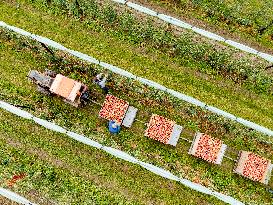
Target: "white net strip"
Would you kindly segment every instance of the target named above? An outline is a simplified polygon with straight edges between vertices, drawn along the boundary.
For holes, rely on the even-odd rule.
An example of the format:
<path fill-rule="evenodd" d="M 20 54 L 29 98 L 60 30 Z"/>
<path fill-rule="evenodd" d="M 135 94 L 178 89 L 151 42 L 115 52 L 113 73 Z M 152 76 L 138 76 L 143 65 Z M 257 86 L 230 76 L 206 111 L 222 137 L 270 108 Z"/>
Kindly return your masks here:
<path fill-rule="evenodd" d="M 120 150 L 114 148 L 108 147 L 102 147 L 103 150 L 112 155 L 124 160 L 128 161 L 132 163 L 138 163 L 138 160 L 130 155 Z"/>
<path fill-rule="evenodd" d="M 153 87 L 164 91 L 165 87 L 157 83 L 144 78 L 138 77 L 129 72 L 124 70 L 120 68 L 104 62 L 101 62 L 96 59 L 85 54 L 83 54 L 77 51 L 73 51 L 68 49 L 57 43 L 49 39 L 45 41 L 48 38 L 43 38 L 43 42 L 49 46 L 51 46 L 57 49 L 60 48 L 67 51 L 81 59 L 93 63 L 99 63 L 103 67 L 112 71 L 113 72 L 129 78 L 136 79 L 137 79 L 141 82 L 151 86 Z M 205 103 L 198 100 L 192 97 L 173 90 L 171 89 L 166 88 L 166 92 L 180 99 L 195 105 L 203 108 L 208 109 L 208 107 Z M 252 123 L 247 123 L 243 122 L 244 125 L 261 132 L 268 135 L 273 136 L 273 131 L 269 129 L 256 124 L 251 122 Z M 217 114 L 221 115 L 230 119 L 234 119 L 233 115 L 216 108 L 210 107 L 209 109 L 213 112 Z M 11 27 L 5 23 L 0 21 L 0 26 L 2 26 L 7 28 L 15 32 L 17 32 L 16 27 Z M 42 38 L 41 37 L 35 37 L 37 41 Z M 20 28 L 21 35 L 24 35 L 22 31 Z M 31 37 L 36 36 L 34 35 L 32 34 Z M 238 121 L 236 121 L 240 123 L 242 122 Z M 216 110 L 217 109 L 217 112 L 215 112 Z"/>
<path fill-rule="evenodd" d="M 126 3 L 126 0 L 113 0 L 114 2 L 124 4 Z"/>
<path fill-rule="evenodd" d="M 231 197 L 224 195 L 220 193 L 216 194 L 217 193 L 199 184 L 194 183 L 188 180 L 180 178 L 174 175 L 170 172 L 166 170 L 148 163 L 143 162 L 124 152 L 120 150 L 113 148 L 104 146 L 99 143 L 84 136 L 73 132 L 68 131 L 65 129 L 55 124 L 42 119 L 35 117 L 30 118 L 38 124 L 48 129 L 62 133 L 64 133 L 68 136 L 78 141 L 95 148 L 101 149 L 110 154 L 118 158 L 128 161 L 132 163 L 138 164 L 144 168 L 162 177 L 172 180 L 179 181 L 184 185 L 195 190 L 206 194 L 213 195 L 223 201 L 227 203 L 234 204 L 242 204 L 241 202 Z M 6 190 L 0 190 L 0 194 L 4 195 L 5 194 L 10 197 L 17 200 L 21 200 L 21 202 L 25 199 L 7 192 Z M 16 114 L 8 109 L 1 107 L 7 111 Z M 26 201 L 30 205 L 30 202 Z M 8 103 L 3 102 L 7 105 Z"/>
<path fill-rule="evenodd" d="M 0 195 L 1 195 L 11 200 L 12 201 L 16 202 L 20 204 L 29 205 L 36 205 L 25 198 L 9 190 L 2 188 L 0 188 Z"/>
<path fill-rule="evenodd" d="M 165 178 L 177 181 L 179 181 L 179 178 L 174 175 L 168 171 L 158 167 L 151 164 L 146 163 L 141 161 L 139 161 L 139 165 L 140 165 L 144 168 L 156 174 Z"/>
<path fill-rule="evenodd" d="M 131 2 L 128 2 L 127 5 L 128 6 L 134 9 L 149 15 L 153 16 L 157 16 L 157 12 L 154 11 L 145 7 L 139 5 Z"/>
<path fill-rule="evenodd" d="M 33 117 L 34 122 L 35 122 L 40 125 L 44 127 L 53 131 L 62 133 L 66 133 L 66 129 L 63 128 L 55 124 L 45 120 L 35 117 Z"/>
<path fill-rule="evenodd" d="M 66 134 L 70 137 L 77 141 L 78 141 L 87 145 L 95 148 L 100 149 L 104 146 L 103 145 L 82 135 L 80 135 L 76 133 L 68 131 Z"/>
<path fill-rule="evenodd" d="M 262 58 L 270 62 L 273 62 L 273 56 L 268 54 L 262 53 L 250 47 L 240 43 L 230 40 L 226 39 L 223 37 L 219 35 L 202 29 L 194 26 L 185 22 L 170 16 L 160 13 L 159 13 L 141 5 L 127 1 L 111 0 L 115 2 L 124 4 L 136 10 L 149 15 L 158 17 L 160 19 L 164 21 L 173 25 L 175 25 L 182 28 L 189 29 L 201 35 L 214 40 L 223 42 L 224 41 L 229 45 L 245 52 L 251 53 L 257 55 Z"/>
<path fill-rule="evenodd" d="M 0 101 L 0 108 L 4 109 L 18 116 L 22 117 L 26 119 L 31 119 L 33 116 L 29 113 L 18 108 L 14 106 L 9 104 L 2 101 Z"/>
<path fill-rule="evenodd" d="M 233 40 L 228 40 L 224 43 L 226 43 L 238 49 L 249 53 L 256 54 L 258 53 L 258 51 L 254 49 L 240 43 L 232 41 Z"/>
<path fill-rule="evenodd" d="M 205 36 L 211 39 L 219 41 L 225 41 L 225 38 L 222 37 L 218 35 L 208 31 L 195 27 L 193 27 L 192 30 L 197 33 L 201 35 Z"/>

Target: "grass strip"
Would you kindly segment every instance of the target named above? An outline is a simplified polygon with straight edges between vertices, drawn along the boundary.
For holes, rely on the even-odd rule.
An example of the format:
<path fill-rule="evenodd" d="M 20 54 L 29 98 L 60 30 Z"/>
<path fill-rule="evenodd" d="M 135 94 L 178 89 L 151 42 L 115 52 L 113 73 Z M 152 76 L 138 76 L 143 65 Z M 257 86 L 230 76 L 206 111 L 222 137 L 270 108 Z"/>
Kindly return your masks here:
<path fill-rule="evenodd" d="M 181 140 L 175 149 L 146 138 L 143 135 L 145 126 L 140 123 L 135 123 L 131 129 L 123 129 L 119 136 L 115 136 L 109 135 L 105 125 L 105 121 L 97 117 L 100 107 L 96 105 L 92 104 L 83 109 L 76 109 L 68 105 L 63 103 L 60 99 L 43 96 L 35 92 L 35 87 L 26 79 L 26 75 L 29 69 L 35 69 L 42 70 L 48 67 L 68 76 L 82 81 L 90 86 L 97 101 L 102 102 L 104 97 L 100 94 L 98 89 L 91 83 L 94 73 L 99 72 L 101 68 L 81 62 L 63 53 L 56 52 L 56 56 L 54 58 L 44 51 L 37 43 L 30 40 L 18 37 L 13 34 L 9 36 L 10 40 L 5 39 L 1 47 L 1 52 L 5 58 L 10 60 L 1 61 L 1 65 L 4 69 L 1 75 L 0 85 L 2 92 L 2 98 L 14 104 L 24 105 L 35 115 L 54 122 L 77 132 L 81 133 L 106 145 L 120 149 L 140 159 L 164 168 L 171 171 L 181 177 L 189 179 L 221 192 L 228 194 L 243 201 L 262 202 L 270 200 L 270 196 L 265 187 L 232 173 L 233 163 L 227 160 L 224 163 L 221 167 L 209 164 L 199 159 L 197 159 L 187 154 L 190 145 Z M 112 73 L 112 79 L 109 85 L 112 91 L 115 95 L 127 100 L 133 105 L 139 108 L 140 112 L 139 116 L 144 121 L 148 121 L 150 113 L 154 113 L 161 114 L 175 120 L 180 124 L 184 125 L 188 131 L 193 133 L 197 130 L 204 131 L 217 137 L 223 139 L 228 146 L 238 149 L 250 150 L 272 159 L 272 146 L 264 144 L 258 140 L 259 134 L 253 131 L 248 130 L 237 124 L 218 117 L 207 112 L 178 101 L 165 94 L 138 84 L 138 82 L 131 82 Z M 182 137 L 191 138 L 190 133 L 184 133 Z M 228 154 L 236 157 L 236 153 L 231 152 Z M 58 150 L 57 146 L 54 150 Z"/>
<path fill-rule="evenodd" d="M 157 26 L 159 22 L 154 22 L 150 19 L 139 19 L 137 13 L 129 12 L 127 8 L 121 7 L 116 7 L 111 2 L 100 4 L 95 1 L 78 0 L 77 2 L 68 0 L 57 0 L 49 3 L 45 0 L 40 0 L 33 5 L 59 16 L 64 14 L 77 19 L 82 22 L 84 26 L 89 27 L 91 26 L 93 30 L 100 31 L 105 31 L 110 30 L 120 39 L 128 41 L 138 46 L 145 47 L 147 44 L 153 48 L 167 54 L 171 57 L 175 57 L 182 66 L 192 67 L 202 72 L 212 75 L 219 75 L 232 81 L 254 91 L 258 93 L 272 93 L 273 78 L 266 73 L 268 63 L 256 57 L 242 52 L 238 52 L 234 49 L 217 42 L 211 42 L 204 38 L 204 39 L 190 31 L 183 31 L 176 36 L 170 27 L 165 24 Z M 25 1 L 30 4 L 32 2 Z"/>
<path fill-rule="evenodd" d="M 207 26 L 221 34 L 223 33 L 227 36 L 244 41 L 254 46 L 259 47 L 267 52 L 272 53 L 273 40 L 272 42 L 273 34 L 273 15 L 272 8 L 273 4 L 271 0 L 257 1 L 253 0 L 239 1 L 232 1 L 226 0 L 222 1 L 218 0 L 197 0 L 199 1 L 191 0 L 166 0 L 168 1 L 157 0 L 148 1 L 139 0 L 137 1 L 161 10 L 161 12 L 168 13 L 172 13 L 172 15 L 177 15 L 189 21 L 194 21 L 194 24 L 201 25 L 202 27 Z M 206 22 L 206 26 L 202 24 Z"/>
<path fill-rule="evenodd" d="M 189 68 L 180 66 L 172 59 L 161 53 L 151 53 L 153 54 L 144 53 L 138 48 L 124 41 L 119 40 L 110 32 L 95 32 L 91 29 L 86 29 L 78 20 L 74 20 L 63 16 L 57 16 L 50 14 L 46 14 L 41 11 L 28 6 L 29 5 L 22 4 L 19 10 L 12 6 L 9 6 L 3 3 L 1 6 L 6 11 L 1 13 L 3 20 L 41 35 L 46 36 L 64 44 L 65 46 L 76 49 L 94 56 L 95 57 L 121 67 L 138 75 L 151 79 L 168 87 L 182 92 L 195 97 L 212 105 L 220 108 L 236 115 L 263 125 L 272 129 L 273 120 L 271 116 L 273 111 L 272 99 L 272 95 L 258 95 L 243 88 L 229 81 L 203 74 Z"/>
<path fill-rule="evenodd" d="M 210 203 L 223 204 L 215 199 L 189 189 L 176 182 L 170 181 L 150 173 L 136 165 L 129 164 L 121 160 L 119 160 L 98 150 L 89 147 L 70 139 L 63 135 L 54 133 L 26 120 L 22 120 L 8 113 L 1 111 L 0 114 L 2 120 L 0 125 L 1 129 L 0 134 L 1 144 L 0 142 L 2 161 L 1 170 L 2 186 L 7 186 L 7 182 L 14 174 L 24 173 L 27 177 L 21 181 L 16 182 L 13 188 L 18 192 L 30 195 L 33 190 L 38 192 L 48 200 L 52 201 L 56 204 L 88 204 L 92 203 L 99 204 L 164 204 L 166 203 L 179 204 L 182 198 L 194 204 L 203 203 L 205 204 Z"/>

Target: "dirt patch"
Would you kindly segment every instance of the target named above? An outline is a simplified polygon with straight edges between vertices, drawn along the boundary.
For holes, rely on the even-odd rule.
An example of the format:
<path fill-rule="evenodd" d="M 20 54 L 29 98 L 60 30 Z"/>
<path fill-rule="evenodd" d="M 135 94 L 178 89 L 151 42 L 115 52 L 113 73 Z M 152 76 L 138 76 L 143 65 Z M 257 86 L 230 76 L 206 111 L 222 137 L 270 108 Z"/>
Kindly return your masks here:
<path fill-rule="evenodd" d="M 32 189 L 27 193 L 30 197 L 31 196 L 32 201 L 34 201 L 38 204 L 45 205 L 58 205 L 58 203 L 56 201 L 49 199 L 42 195 L 39 191 Z"/>
<path fill-rule="evenodd" d="M 12 201 L 2 196 L 0 196 L 0 204 L 3 205 L 19 205 L 19 203 L 15 202 Z"/>

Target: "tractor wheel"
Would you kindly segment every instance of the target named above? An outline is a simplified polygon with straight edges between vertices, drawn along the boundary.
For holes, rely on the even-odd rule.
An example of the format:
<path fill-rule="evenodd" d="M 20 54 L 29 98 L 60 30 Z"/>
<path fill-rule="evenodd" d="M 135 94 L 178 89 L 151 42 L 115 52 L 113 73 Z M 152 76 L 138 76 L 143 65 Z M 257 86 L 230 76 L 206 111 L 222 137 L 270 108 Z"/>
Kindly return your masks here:
<path fill-rule="evenodd" d="M 51 77 L 51 78 L 55 78 L 57 74 L 56 72 L 48 69 L 45 70 L 45 75 Z"/>
<path fill-rule="evenodd" d="M 51 95 L 50 91 L 45 88 L 38 85 L 37 88 L 38 92 L 43 93 L 41 94 L 49 95 L 47 96 Z"/>

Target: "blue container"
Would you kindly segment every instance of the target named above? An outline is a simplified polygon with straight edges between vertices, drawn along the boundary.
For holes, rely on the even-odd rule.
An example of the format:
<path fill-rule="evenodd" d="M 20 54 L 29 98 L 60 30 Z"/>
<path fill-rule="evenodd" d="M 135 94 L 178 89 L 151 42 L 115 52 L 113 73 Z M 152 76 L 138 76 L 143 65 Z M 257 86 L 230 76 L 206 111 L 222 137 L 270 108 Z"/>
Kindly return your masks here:
<path fill-rule="evenodd" d="M 113 134 L 117 134 L 120 130 L 121 129 L 120 125 L 118 125 L 114 122 L 116 121 L 109 121 L 109 127 L 108 125 L 109 131 L 109 132 Z"/>

